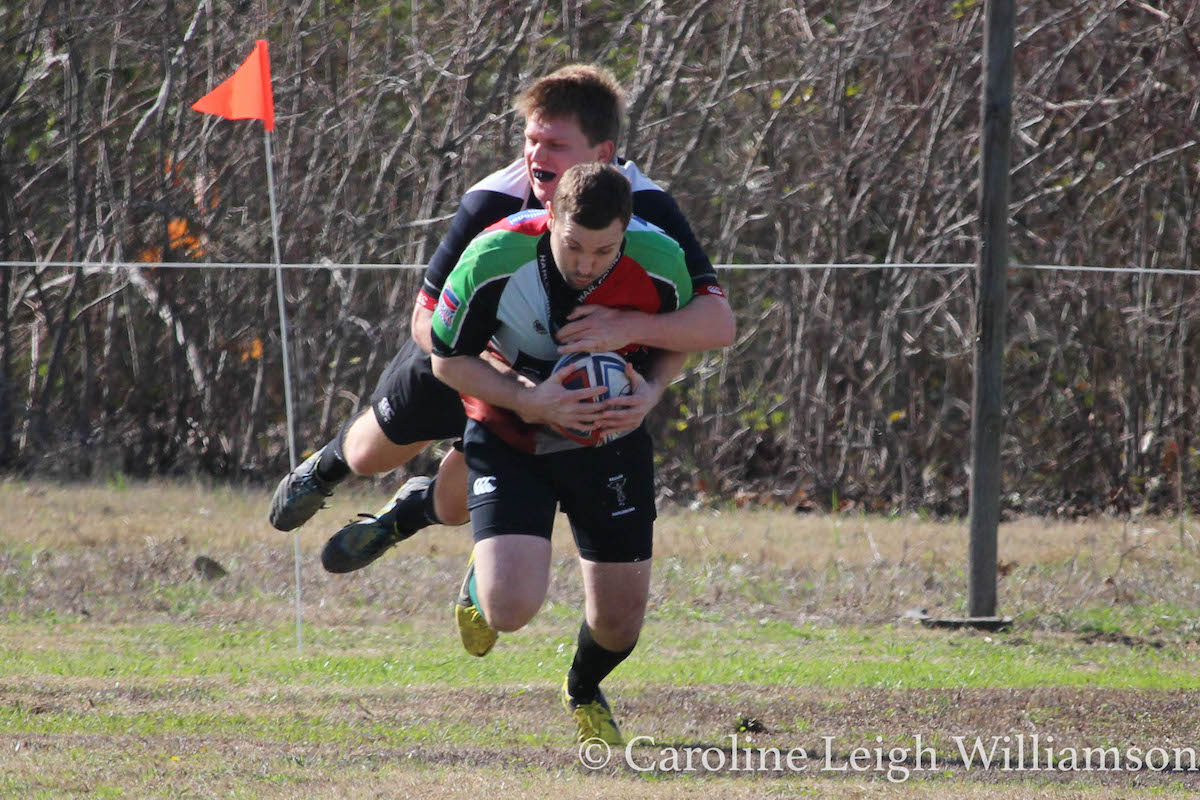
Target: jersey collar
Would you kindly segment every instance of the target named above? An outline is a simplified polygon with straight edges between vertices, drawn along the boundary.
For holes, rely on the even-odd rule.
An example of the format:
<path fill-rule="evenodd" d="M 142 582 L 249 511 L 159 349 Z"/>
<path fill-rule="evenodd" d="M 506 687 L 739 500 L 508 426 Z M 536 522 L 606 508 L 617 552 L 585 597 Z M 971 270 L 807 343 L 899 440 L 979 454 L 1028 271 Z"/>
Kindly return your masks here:
<path fill-rule="evenodd" d="M 545 290 L 548 304 L 547 315 L 551 336 L 558 344 L 557 333 L 560 328 L 567 324 L 567 317 L 573 309 L 584 302 L 611 274 L 623 256 L 626 243 L 623 238 L 618 254 L 608 268 L 584 290 L 574 290 L 562 275 L 555 263 L 550 245 L 550 233 L 546 232 L 539 239 L 537 245 L 537 266 L 540 278 Z"/>

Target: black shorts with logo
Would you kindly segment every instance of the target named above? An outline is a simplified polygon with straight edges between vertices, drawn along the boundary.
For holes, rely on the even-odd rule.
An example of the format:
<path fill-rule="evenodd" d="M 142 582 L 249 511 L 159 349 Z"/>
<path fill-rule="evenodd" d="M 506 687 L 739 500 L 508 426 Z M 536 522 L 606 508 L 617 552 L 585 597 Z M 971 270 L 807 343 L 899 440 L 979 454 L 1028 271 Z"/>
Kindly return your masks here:
<path fill-rule="evenodd" d="M 457 392 L 437 379 L 432 370 L 431 359 L 411 338 L 385 368 L 370 399 L 376 420 L 389 440 L 398 445 L 461 437 L 466 423 L 466 418 L 461 398 Z"/>
<path fill-rule="evenodd" d="M 647 560 L 652 556 L 653 523 L 655 519 L 653 446 L 644 426 L 610 444 L 536 455 L 516 450 L 473 419 L 469 421 L 463 438 L 469 474 L 468 499 L 475 541 L 507 534 L 538 535 L 550 540 L 556 507 L 559 503 L 569 520 L 580 555 L 590 561 L 620 563 Z"/>

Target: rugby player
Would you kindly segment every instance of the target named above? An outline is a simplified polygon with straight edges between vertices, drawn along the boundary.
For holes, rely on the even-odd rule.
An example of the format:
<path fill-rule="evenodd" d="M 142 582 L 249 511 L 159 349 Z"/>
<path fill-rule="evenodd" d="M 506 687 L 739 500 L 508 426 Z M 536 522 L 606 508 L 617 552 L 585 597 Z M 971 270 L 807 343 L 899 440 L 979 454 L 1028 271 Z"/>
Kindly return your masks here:
<path fill-rule="evenodd" d="M 682 310 L 658 315 L 599 306 L 579 307 L 558 333 L 561 352 L 616 350 L 633 342 L 687 353 L 728 345 L 734 338 L 733 316 L 711 264 L 672 197 L 640 172 L 634 163 L 614 158 L 625 97 L 609 71 L 590 65 L 570 65 L 536 81 L 518 97 L 515 106 L 526 122 L 524 156 L 475 185 L 462 198 L 450 229 L 431 260 L 411 320 L 411 337 L 383 372 L 369 405 L 344 424 L 335 437 L 282 479 L 272 499 L 268 517 L 275 528 L 287 531 L 305 524 L 320 508 L 337 485 L 351 474 L 372 475 L 398 468 L 424 449 L 431 441 L 461 437 L 465 421 L 461 398 L 432 374 L 430 359 L 432 314 L 445 281 L 469 242 L 487 226 L 521 209 L 545 207 L 565 169 L 584 162 L 613 162 L 632 184 L 634 214 L 661 228 L 682 246 L 696 297 Z M 348 572 L 367 565 L 393 545 L 432 523 L 460 524 L 466 521 L 466 468 L 461 453 L 452 448 L 443 461 L 435 481 L 422 475 L 409 479 L 378 513 L 343 528 L 324 546 L 323 565 L 332 572 Z M 639 402 L 657 402 L 657 397 L 637 395 Z M 633 416 L 648 409 L 626 409 Z"/>
<path fill-rule="evenodd" d="M 562 175 L 547 211 L 521 212 L 490 227 L 470 244 L 443 287 L 432 323 L 433 374 L 463 395 L 468 419 L 463 436 L 474 547 L 455 611 L 464 645 L 474 656 L 489 653 L 500 631 L 515 631 L 529 622 L 541 606 L 549 584 L 553 520 L 559 504 L 568 517 L 578 550 L 585 596 L 585 613 L 574 658 L 560 696 L 577 724 L 580 743 L 596 736 L 614 745 L 622 739 L 599 683 L 633 651 L 641 630 L 648 595 L 655 512 L 652 443 L 641 422 L 649 405 L 630 416 L 622 398 L 593 401 L 604 388 L 567 389 L 562 383 L 567 370 L 552 372 L 561 347 L 556 337 L 575 309 L 592 307 L 632 309 L 647 315 L 676 312 L 692 300 L 693 286 L 679 245 L 658 228 L 632 217 L 632 195 L 628 179 L 614 166 L 591 162 L 573 166 Z M 684 355 L 634 343 L 621 348 L 634 393 L 657 398 L 682 367 Z M 559 429 L 596 430 L 607 437 L 588 447 Z"/>

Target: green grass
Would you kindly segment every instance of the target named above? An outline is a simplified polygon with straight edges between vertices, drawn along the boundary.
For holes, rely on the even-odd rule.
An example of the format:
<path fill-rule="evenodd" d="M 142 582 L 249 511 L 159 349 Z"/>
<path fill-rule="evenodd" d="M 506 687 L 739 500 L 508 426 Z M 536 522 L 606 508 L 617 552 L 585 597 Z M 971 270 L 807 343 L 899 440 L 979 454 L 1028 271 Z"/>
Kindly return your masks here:
<path fill-rule="evenodd" d="M 942 632 L 895 625 L 857 628 L 798 626 L 779 621 L 751 622 L 735 628 L 721 622 L 667 621 L 649 618 L 642 644 L 621 670 L 622 679 L 649 684 L 739 684 L 900 689 L 1086 687 L 1095 689 L 1200 690 L 1196 646 L 1130 647 L 1104 642 L 1089 644 L 1070 636 Z M 401 623 L 362 629 L 307 629 L 304 656 L 297 657 L 294 629 L 172 625 L 92 626 L 85 623 L 9 624 L 0 629 L 0 678 L 14 679 L 39 675 L 127 679 L 169 675 L 178 678 L 214 678 L 235 687 L 263 681 L 288 685 L 366 687 L 382 683 L 456 688 L 553 680 L 567 669 L 574 646 L 574 628 L 565 625 L 556 630 L 543 619 L 529 629 L 504 637 L 495 654 L 483 659 L 467 658 L 451 629 Z"/>
<path fill-rule="evenodd" d="M 0 483 L 0 503 L 20 525 L 0 531 L 0 797 L 547 797 L 925 797 L 956 798 L 1127 797 L 1136 789 L 1152 796 L 1185 796 L 1200 783 L 1196 775 L 1034 776 L 946 769 L 894 786 L 881 775 L 729 776 L 587 772 L 578 764 L 569 720 L 558 706 L 557 689 L 573 655 L 582 591 L 568 533 L 558 533 L 549 600 L 530 627 L 503 638 L 489 657 L 475 660 L 462 652 L 448 611 L 470 544 L 464 530 L 439 529 L 416 538 L 359 574 L 329 577 L 314 562 L 323 531 L 304 536 L 304 654 L 296 654 L 290 539 L 263 529 L 264 495 L 183 487 L 50 487 Z M 658 743 L 719 745 L 751 719 L 762 721 L 759 746 L 815 748 L 824 735 L 851 746 L 909 745 L 917 734 L 944 754 L 953 752 L 953 738 L 1044 730 L 1077 747 L 1195 741 L 1195 710 L 1200 703 L 1199 555 L 1165 527 L 1020 523 L 1007 531 L 1002 544 L 1001 609 L 1017 619 L 1012 633 L 931 631 L 901 620 L 905 609 L 927 606 L 933 614 L 962 614 L 966 587 L 962 526 L 915 520 L 729 513 L 663 516 L 647 623 L 637 650 L 604 684 L 628 735 L 652 735 Z M 218 582 L 203 582 L 190 567 L 198 553 L 218 559 L 230 572 Z M 339 494 L 331 519 L 375 503 Z M 99 509 L 80 527 L 76 507 Z"/>

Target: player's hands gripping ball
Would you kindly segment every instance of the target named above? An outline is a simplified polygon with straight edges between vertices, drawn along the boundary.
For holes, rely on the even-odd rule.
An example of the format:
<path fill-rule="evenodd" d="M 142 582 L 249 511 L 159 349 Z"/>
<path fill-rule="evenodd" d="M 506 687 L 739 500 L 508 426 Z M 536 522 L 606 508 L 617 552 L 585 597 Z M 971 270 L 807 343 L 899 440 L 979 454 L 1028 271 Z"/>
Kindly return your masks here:
<path fill-rule="evenodd" d="M 565 389 L 578 390 L 603 387 L 606 391 L 597 395 L 591 402 L 598 404 L 603 403 L 613 398 L 626 397 L 633 393 L 634 387 L 629 373 L 633 371 L 623 357 L 613 352 L 595 353 L 574 353 L 566 355 L 557 362 L 553 371 L 554 380 L 559 381 Z M 551 425 L 558 433 L 582 445 L 593 446 L 606 443 L 618 437 L 613 431 L 594 426 Z M 634 379 L 641 380 L 634 372 Z"/>

